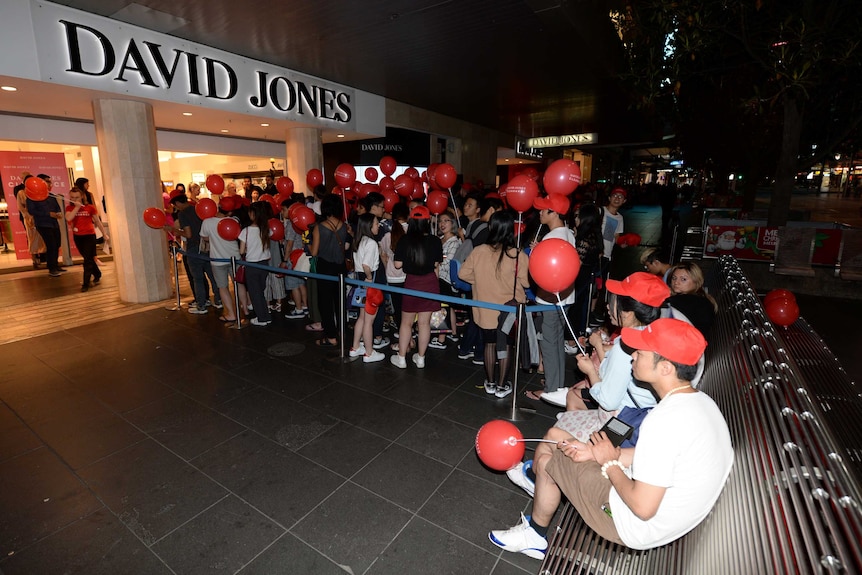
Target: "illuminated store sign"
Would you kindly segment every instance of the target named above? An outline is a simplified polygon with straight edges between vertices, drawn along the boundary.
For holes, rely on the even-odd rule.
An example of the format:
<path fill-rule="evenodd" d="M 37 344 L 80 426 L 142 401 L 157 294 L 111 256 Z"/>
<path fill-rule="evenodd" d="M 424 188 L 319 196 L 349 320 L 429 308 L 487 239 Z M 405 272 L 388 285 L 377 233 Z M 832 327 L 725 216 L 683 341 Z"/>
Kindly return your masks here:
<path fill-rule="evenodd" d="M 596 144 L 598 141 L 598 133 L 585 133 L 583 134 L 576 134 L 533 138 L 527 139 L 527 146 L 531 148 L 539 148 Z"/>
<path fill-rule="evenodd" d="M 33 30 L 37 31 L 35 49 L 38 61 L 38 77 L 43 81 L 142 98 L 194 105 L 234 112 L 294 121 L 316 126 L 355 129 L 359 95 L 362 104 L 371 103 L 374 109 L 379 108 L 374 96 L 325 80 L 134 26 L 50 3 L 32 1 L 30 5 Z"/>

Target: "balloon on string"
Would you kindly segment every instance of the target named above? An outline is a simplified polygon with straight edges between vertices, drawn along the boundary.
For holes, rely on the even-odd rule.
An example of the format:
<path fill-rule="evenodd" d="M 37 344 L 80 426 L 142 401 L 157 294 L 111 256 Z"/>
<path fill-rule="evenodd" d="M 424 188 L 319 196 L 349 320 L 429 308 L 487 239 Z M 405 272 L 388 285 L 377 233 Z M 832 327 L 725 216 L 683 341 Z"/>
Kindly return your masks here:
<path fill-rule="evenodd" d="M 33 176 L 28 178 L 25 183 L 25 194 L 31 201 L 43 201 L 47 199 L 49 192 L 47 182 L 41 178 Z"/>
<path fill-rule="evenodd" d="M 384 197 L 384 208 L 386 212 L 391 212 L 394 207 L 399 201 L 399 196 L 392 190 L 381 190 L 381 192 Z"/>
<path fill-rule="evenodd" d="M 506 186 L 506 200 L 511 207 L 520 213 L 527 211 L 532 207 L 534 201 L 538 194 L 538 186 L 536 182 L 525 175 L 521 174 L 513 178 Z"/>
<path fill-rule="evenodd" d="M 285 235 L 285 231 L 283 223 L 280 219 L 275 217 L 268 220 L 268 225 L 270 237 L 271 240 L 280 241 L 284 239 Z"/>
<path fill-rule="evenodd" d="M 296 209 L 290 219 L 293 226 L 298 233 L 302 233 L 308 230 L 311 225 L 316 221 L 315 215 L 311 208 L 300 204 L 300 207 Z"/>
<path fill-rule="evenodd" d="M 414 187 L 414 180 L 405 174 L 401 174 L 394 180 L 394 189 L 397 194 L 404 197 L 411 197 Z"/>
<path fill-rule="evenodd" d="M 318 169 L 315 168 L 308 171 L 306 178 L 306 182 L 309 188 L 314 188 L 319 185 L 323 184 L 323 173 Z"/>
<path fill-rule="evenodd" d="M 334 174 L 336 183 L 342 187 L 350 187 L 356 181 L 356 170 L 350 163 L 342 163 L 337 166 Z"/>
<path fill-rule="evenodd" d="M 381 178 L 379 183 L 381 191 L 387 191 L 385 190 L 394 191 L 395 189 L 395 181 L 388 175 Z"/>
<path fill-rule="evenodd" d="M 379 176 L 377 169 L 373 167 L 367 167 L 365 171 L 365 178 L 370 182 L 376 182 Z"/>
<path fill-rule="evenodd" d="M 428 166 L 426 171 L 427 181 L 431 186 L 435 187 L 437 186 L 436 177 L 436 172 L 440 164 L 438 163 L 433 163 Z"/>
<path fill-rule="evenodd" d="M 525 229 L 526 228 L 526 224 L 522 222 L 517 221 L 515 222 L 514 223 L 514 232 L 516 237 L 520 235 Z"/>
<path fill-rule="evenodd" d="M 277 202 L 274 197 L 270 194 L 262 194 L 258 199 L 258 201 L 264 201 L 268 203 L 271 207 L 274 214 L 279 211 L 279 207 Z"/>
<path fill-rule="evenodd" d="M 763 305 L 765 306 L 771 301 L 777 299 L 786 299 L 792 301 L 796 301 L 795 295 L 790 291 L 785 289 L 777 288 L 779 289 L 774 289 L 767 293 L 763 300 Z"/>
<path fill-rule="evenodd" d="M 533 249 L 530 256 L 529 265 L 530 274 L 539 286 L 549 292 L 557 294 L 571 287 L 577 277 L 581 264 L 577 251 L 569 242 L 558 238 L 551 238 L 539 242 Z"/>
<path fill-rule="evenodd" d="M 539 172 L 533 167 L 529 167 L 523 170 L 522 174 L 535 181 L 538 181 L 539 176 Z"/>
<path fill-rule="evenodd" d="M 294 189 L 294 184 L 291 178 L 285 176 L 281 176 L 276 181 L 276 187 L 279 193 L 289 195 L 293 193 Z"/>
<path fill-rule="evenodd" d="M 201 220 L 204 220 L 215 216 L 218 211 L 218 207 L 214 200 L 207 198 L 201 198 L 195 206 L 195 212 Z"/>
<path fill-rule="evenodd" d="M 548 193 L 555 193 L 565 195 L 571 194 L 581 182 L 581 170 L 577 163 L 568 159 L 560 159 L 553 162 L 546 170 L 543 179 L 544 187 Z"/>
<path fill-rule="evenodd" d="M 358 198 L 365 198 L 369 194 L 371 190 L 370 188 L 371 184 L 367 183 L 362 183 L 355 186 L 356 194 Z"/>
<path fill-rule="evenodd" d="M 504 471 L 510 469 L 520 462 L 525 452 L 525 445 L 522 440 L 523 436 L 519 429 L 512 423 L 502 420 L 494 420 L 483 425 L 478 432 L 475 441 L 476 452 L 481 462 L 493 470 Z"/>
<path fill-rule="evenodd" d="M 296 211 L 298 209 L 304 206 L 304 204 L 299 202 L 297 202 L 292 204 L 288 207 L 287 214 L 287 218 L 288 220 L 292 220 L 293 215 Z"/>
<path fill-rule="evenodd" d="M 416 200 L 420 200 L 425 197 L 425 190 L 422 182 L 414 182 L 412 193 L 409 198 Z"/>
<path fill-rule="evenodd" d="M 391 176 L 395 171 L 397 167 L 397 162 L 393 157 L 389 156 L 385 156 L 379 161 L 379 166 L 382 173 L 386 176 Z"/>
<path fill-rule="evenodd" d="M 213 194 L 217 195 L 221 195 L 225 188 L 225 184 L 224 180 L 220 175 L 216 174 L 210 174 L 206 179 L 205 184 L 207 189 Z"/>
<path fill-rule="evenodd" d="M 404 173 L 406 174 L 412 179 L 416 180 L 420 178 L 420 174 L 416 168 L 411 166 L 406 169 Z"/>
<path fill-rule="evenodd" d="M 448 207 L 448 197 L 446 193 L 439 190 L 431 192 L 428 196 L 427 202 L 426 204 L 431 214 L 436 214 L 438 215 L 444 213 Z"/>
<path fill-rule="evenodd" d="M 240 232 L 240 225 L 234 218 L 222 218 L 217 225 L 217 232 L 220 237 L 228 241 L 236 240 L 239 236 Z"/>
<path fill-rule="evenodd" d="M 167 218 L 164 211 L 155 207 L 148 207 L 143 212 L 143 220 L 146 225 L 154 229 L 160 229 L 166 224 Z M 29 178 L 28 183 L 32 179 L 42 179 L 38 178 Z"/>
<path fill-rule="evenodd" d="M 292 194 L 288 194 L 280 193 L 275 197 L 275 200 L 278 206 L 279 210 L 280 210 L 283 203 L 285 201 L 289 200 Z"/>
<path fill-rule="evenodd" d="M 445 189 L 451 188 L 455 183 L 457 179 L 457 173 L 455 169 L 451 164 L 445 163 L 439 165 L 435 172 L 435 180 L 439 186 Z"/>
<path fill-rule="evenodd" d="M 492 198 L 500 200 L 504 202 L 505 203 L 507 198 L 503 197 L 500 193 L 494 192 L 490 192 L 484 195 L 485 198 Z"/>
<path fill-rule="evenodd" d="M 767 317 L 774 323 L 785 328 L 793 324 L 799 318 L 800 312 L 798 305 L 795 300 L 784 299 L 780 298 L 775 298 L 764 305 Z"/>
<path fill-rule="evenodd" d="M 635 233 L 626 233 L 622 234 L 617 238 L 616 243 L 621 246 L 624 247 L 639 246 L 642 240 L 641 236 Z"/>

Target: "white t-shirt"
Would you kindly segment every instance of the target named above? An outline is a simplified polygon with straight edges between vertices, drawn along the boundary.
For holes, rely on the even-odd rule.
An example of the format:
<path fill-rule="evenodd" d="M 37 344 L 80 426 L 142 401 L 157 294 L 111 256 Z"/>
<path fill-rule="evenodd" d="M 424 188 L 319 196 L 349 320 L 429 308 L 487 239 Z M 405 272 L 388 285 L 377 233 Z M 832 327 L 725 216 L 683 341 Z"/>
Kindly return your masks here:
<path fill-rule="evenodd" d="M 246 244 L 246 260 L 252 262 L 257 262 L 269 260 L 271 256 L 270 251 L 268 247 L 264 248 L 261 241 L 259 228 L 256 226 L 248 226 L 241 231 L 238 239 Z"/>
<path fill-rule="evenodd" d="M 368 266 L 372 273 L 377 270 L 379 263 L 379 250 L 377 242 L 367 236 L 362 238 L 358 247 L 354 255 L 354 265 L 357 275 L 357 279 L 365 280 L 363 265 Z"/>
<path fill-rule="evenodd" d="M 576 247 L 576 241 L 574 233 L 567 226 L 563 225 L 552 230 L 543 237 L 542 241 L 554 238 L 558 239 L 562 239 L 569 242 L 574 247 Z M 567 296 L 565 292 L 560 294 L 561 300 L 564 305 L 569 305 L 575 302 L 574 286 L 571 287 Z M 546 301 L 540 297 L 536 297 L 536 301 L 540 304 L 548 304 L 555 305 L 559 303 L 557 300 L 550 301 Z"/>
<path fill-rule="evenodd" d="M 602 232 L 604 248 L 603 258 L 612 259 L 613 248 L 615 244 L 615 235 L 624 233 L 624 222 L 621 214 L 611 214 L 605 207 L 602 225 Z"/>
<path fill-rule="evenodd" d="M 653 407 L 656 403 L 656 398 L 650 390 L 639 386 L 634 383 L 631 366 L 632 358 L 621 344 L 620 338 L 617 338 L 614 346 L 608 351 L 600 365 L 598 372 L 600 380 L 589 389 L 590 395 L 607 411 L 616 411 L 626 407 Z M 628 390 L 637 402 L 637 406 L 632 400 L 628 392 Z M 645 326 L 633 329 L 644 330 Z"/>
<path fill-rule="evenodd" d="M 733 464 L 733 453 L 727 424 L 714 401 L 703 392 L 671 395 L 658 403 L 642 422 L 631 470 L 634 479 L 656 486 L 666 487 L 666 491 L 654 517 L 646 521 L 639 519 L 622 500 L 614 488 L 610 489 L 609 500 L 614 522 L 621 539 L 629 547 L 635 549 L 647 549 L 667 544 L 690 531 L 706 517 L 720 494 Z"/>
<path fill-rule="evenodd" d="M 211 258 L 218 259 L 240 258 L 239 247 L 237 240 L 224 240 L 218 233 L 218 224 L 225 218 L 214 217 L 203 220 L 200 233 L 201 238 L 209 238 L 210 248 L 209 254 Z M 230 265 L 229 262 L 217 262 L 213 261 L 212 265 L 216 266 L 223 265 Z"/>

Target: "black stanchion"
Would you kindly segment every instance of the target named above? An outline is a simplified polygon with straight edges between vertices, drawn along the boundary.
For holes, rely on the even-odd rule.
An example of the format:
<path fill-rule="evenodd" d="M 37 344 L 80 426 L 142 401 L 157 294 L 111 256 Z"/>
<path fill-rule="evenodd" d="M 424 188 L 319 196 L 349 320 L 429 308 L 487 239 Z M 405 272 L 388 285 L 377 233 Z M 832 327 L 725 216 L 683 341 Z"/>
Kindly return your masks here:
<path fill-rule="evenodd" d="M 235 257 L 231 257 L 231 267 L 234 279 L 234 297 L 236 321 L 234 325 L 229 326 L 230 329 L 242 329 L 242 316 L 240 308 L 240 303 L 238 289 L 238 284 L 235 279 L 237 270 L 236 259 Z"/>
<path fill-rule="evenodd" d="M 173 262 L 175 284 L 176 302 L 174 306 L 165 308 L 170 311 L 177 311 L 181 310 L 181 298 L 179 284 L 178 262 L 177 258 L 178 252 L 177 242 L 171 241 L 170 246 Z"/>

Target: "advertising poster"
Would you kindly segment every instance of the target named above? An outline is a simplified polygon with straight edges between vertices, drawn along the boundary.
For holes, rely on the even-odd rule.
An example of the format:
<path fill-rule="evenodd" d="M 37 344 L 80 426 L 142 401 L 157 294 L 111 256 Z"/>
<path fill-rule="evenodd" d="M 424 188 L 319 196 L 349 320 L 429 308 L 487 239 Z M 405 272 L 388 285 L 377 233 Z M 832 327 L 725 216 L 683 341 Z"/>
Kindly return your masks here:
<path fill-rule="evenodd" d="M 716 258 L 722 255 L 732 255 L 740 260 L 757 261 L 769 261 L 773 260 L 778 238 L 778 228 L 756 225 L 746 222 L 735 223 L 728 220 L 710 222 L 706 229 L 704 251 L 704 258 Z"/>
<path fill-rule="evenodd" d="M 19 215 L 18 207 L 14 192 L 15 186 L 22 184 L 25 172 L 33 175 L 44 174 L 51 176 L 53 186 L 51 193 L 67 197 L 71 186 L 69 179 L 69 171 L 66 166 L 64 153 L 38 152 L 0 151 L 0 178 L 8 206 L 8 210 L 17 260 L 31 260 L 28 249 L 27 234 Z M 61 220 L 60 225 L 65 225 L 65 221 Z"/>

